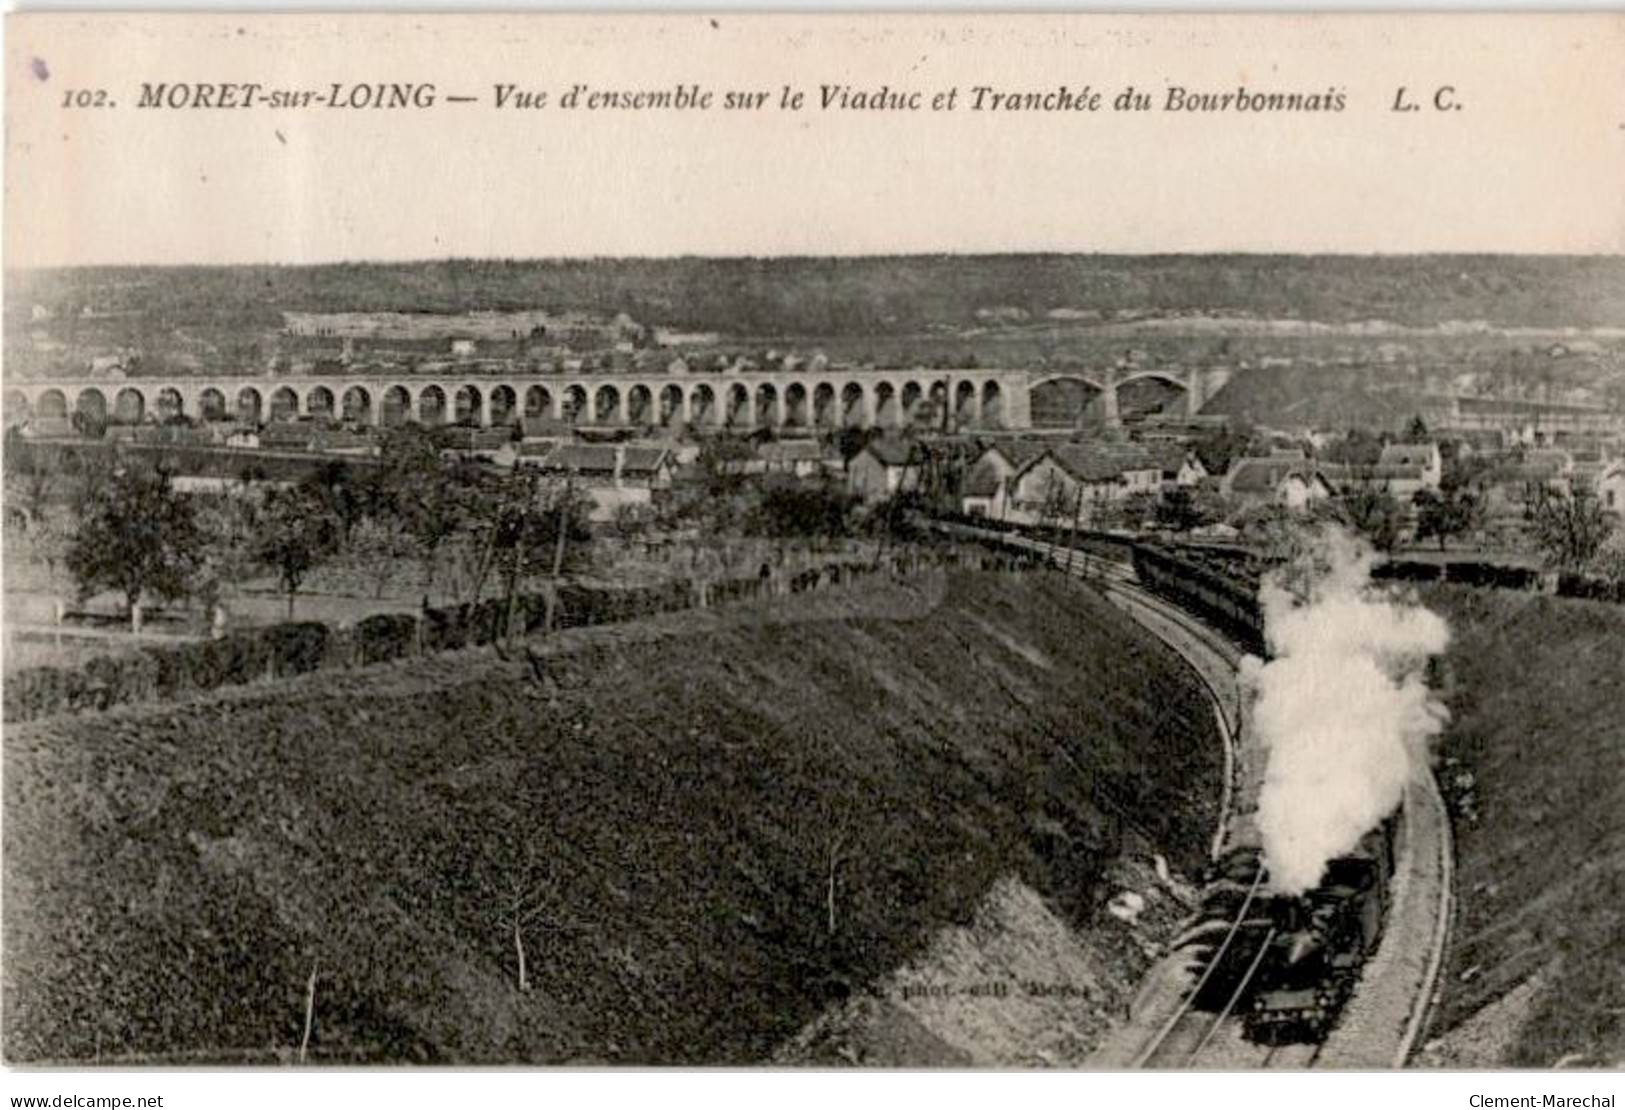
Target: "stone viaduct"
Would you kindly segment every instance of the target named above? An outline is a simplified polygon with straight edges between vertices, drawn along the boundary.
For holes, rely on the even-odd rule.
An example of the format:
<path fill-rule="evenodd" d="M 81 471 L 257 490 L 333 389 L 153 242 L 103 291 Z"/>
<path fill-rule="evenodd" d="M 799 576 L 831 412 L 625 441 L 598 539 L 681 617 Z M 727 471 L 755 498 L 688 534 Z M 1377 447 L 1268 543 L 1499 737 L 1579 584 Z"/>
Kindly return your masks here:
<path fill-rule="evenodd" d="M 705 427 L 904 427 L 928 412 L 937 421 L 946 408 L 946 426 L 964 429 L 1026 429 L 1034 426 L 1034 395 L 1062 387 L 1099 396 L 1105 423 L 1119 424 L 1118 388 L 1137 379 L 1157 379 L 1184 391 L 1186 415 L 1194 415 L 1203 403 L 1206 370 L 1111 369 L 1083 372 L 1049 372 L 999 369 L 917 370 L 748 371 L 733 373 L 646 374 L 615 372 L 550 374 L 520 373 L 340 374 L 300 376 L 205 375 L 166 377 L 60 379 L 5 382 L 4 406 L 8 415 L 20 412 L 59 417 L 78 412 L 130 422 L 182 414 L 196 418 L 259 421 L 317 414 L 379 426 L 406 422 L 500 424 L 525 414 L 587 425 L 656 426 L 684 423 Z M 1061 427 L 1077 421 L 1071 412 L 1040 422 Z"/>

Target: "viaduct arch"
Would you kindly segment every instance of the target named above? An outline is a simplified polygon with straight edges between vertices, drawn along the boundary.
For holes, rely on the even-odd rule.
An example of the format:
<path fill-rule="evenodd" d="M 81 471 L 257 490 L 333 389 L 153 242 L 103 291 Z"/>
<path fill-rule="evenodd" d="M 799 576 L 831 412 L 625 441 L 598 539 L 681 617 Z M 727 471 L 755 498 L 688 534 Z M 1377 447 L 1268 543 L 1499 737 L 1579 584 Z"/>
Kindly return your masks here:
<path fill-rule="evenodd" d="M 1006 369 L 938 370 L 919 369 L 663 374 L 324 375 L 319 377 L 216 375 L 176 378 L 87 379 L 7 382 L 3 399 L 7 414 L 66 416 L 78 411 L 124 422 L 181 414 L 200 419 L 259 421 L 325 415 L 382 427 L 414 419 L 427 423 L 503 424 L 519 416 L 544 416 L 571 423 L 651 427 L 686 423 L 715 428 L 795 427 L 810 428 L 931 426 L 970 430 L 1025 429 L 1033 426 L 1033 398 L 1057 383 L 1071 383 L 1099 394 L 1108 425 L 1120 422 L 1117 389 L 1138 379 L 1157 379 L 1184 390 L 1186 414 L 1194 415 L 1204 402 L 1203 371 L 1109 368 L 1099 371 L 1041 373 Z"/>

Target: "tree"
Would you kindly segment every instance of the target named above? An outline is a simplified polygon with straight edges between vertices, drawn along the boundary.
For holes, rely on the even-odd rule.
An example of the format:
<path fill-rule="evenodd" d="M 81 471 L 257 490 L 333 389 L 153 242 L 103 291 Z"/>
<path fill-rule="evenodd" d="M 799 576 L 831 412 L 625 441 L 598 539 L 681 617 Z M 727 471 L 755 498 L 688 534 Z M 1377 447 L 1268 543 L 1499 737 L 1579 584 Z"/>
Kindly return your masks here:
<path fill-rule="evenodd" d="M 1379 461 L 1384 443 L 1382 438 L 1362 428 L 1351 428 L 1341 440 L 1330 444 L 1318 454 L 1323 461 L 1342 464 L 1358 468 L 1375 466 Z"/>
<path fill-rule="evenodd" d="M 639 503 L 624 503 L 615 508 L 612 523 L 616 532 L 624 542 L 629 542 L 645 532 L 655 522 L 655 511 L 651 505 Z"/>
<path fill-rule="evenodd" d="M 1601 552 L 1615 528 L 1615 520 L 1591 491 L 1582 487 L 1569 494 L 1543 484 L 1533 488 L 1529 508 L 1530 520 L 1536 542 L 1549 564 L 1563 573 L 1578 573 Z"/>
<path fill-rule="evenodd" d="M 741 491 L 746 481 L 741 464 L 754 458 L 754 450 L 749 440 L 728 436 L 718 436 L 708 440 L 701 446 L 696 462 L 702 478 L 702 485 L 707 497 L 727 497 Z"/>
<path fill-rule="evenodd" d="M 1045 475 L 1039 490 L 1038 518 L 1041 525 L 1057 526 L 1064 520 L 1069 520 L 1074 511 L 1076 495 L 1057 469 L 1051 468 Z"/>
<path fill-rule="evenodd" d="M 220 494 L 194 497 L 200 529 L 205 541 L 203 593 L 211 606 L 224 584 L 243 581 L 249 577 L 255 561 L 253 547 L 258 525 L 259 501 L 257 494 L 238 488 Z"/>
<path fill-rule="evenodd" d="M 1419 541 L 1437 537 L 1441 552 L 1445 550 L 1447 539 L 1470 533 L 1480 526 L 1483 515 L 1483 501 L 1470 489 L 1458 486 L 1436 492 L 1428 489 L 1419 490 L 1412 499 L 1417 511 L 1416 535 Z"/>
<path fill-rule="evenodd" d="M 1390 552 L 1397 546 L 1404 518 L 1403 508 L 1387 489 L 1370 481 L 1358 481 L 1338 499 L 1339 515 L 1344 523 L 1361 534 L 1379 551 Z"/>
<path fill-rule="evenodd" d="M 140 631 L 142 598 L 150 593 L 169 601 L 186 595 L 202 553 L 203 541 L 191 500 L 174 490 L 167 472 L 127 465 L 115 469 L 107 482 L 98 482 L 87 490 L 81 518 L 66 554 L 66 564 L 77 583 L 81 601 L 104 589 L 116 589 L 126 600 L 132 631 Z"/>
<path fill-rule="evenodd" d="M 1616 529 L 1593 557 L 1586 568 L 1587 572 L 1619 588 L 1625 588 L 1625 533 Z"/>
<path fill-rule="evenodd" d="M 1190 487 L 1178 486 L 1166 491 L 1156 504 L 1153 519 L 1157 527 L 1177 532 L 1185 532 L 1214 522 L 1215 518 L 1210 514 L 1208 505 L 1199 501 L 1194 491 Z"/>
<path fill-rule="evenodd" d="M 413 545 L 403 523 L 396 516 L 369 516 L 358 524 L 351 538 L 351 549 L 358 561 L 366 567 L 373 584 L 375 600 L 382 598 L 399 563 L 412 554 Z"/>
<path fill-rule="evenodd" d="M 837 483 L 804 484 L 793 480 L 768 483 L 747 516 L 746 528 L 749 533 L 773 538 L 825 540 L 845 536 L 849 530 L 848 520 L 857 500 Z"/>
<path fill-rule="evenodd" d="M 56 466 L 43 457 L 41 452 L 22 440 L 16 429 L 9 429 L 5 435 L 4 464 L 4 502 L 9 515 L 19 511 L 26 517 L 25 527 L 30 528 L 45 516 L 46 507 L 57 487 L 59 474 Z"/>
<path fill-rule="evenodd" d="M 864 531 L 877 539 L 873 565 L 878 566 L 887 547 L 919 540 L 920 532 L 915 522 L 915 514 L 927 512 L 928 507 L 917 491 L 900 490 L 866 509 L 860 523 Z"/>
<path fill-rule="evenodd" d="M 473 464 L 462 462 L 448 463 L 441 458 L 429 431 L 413 424 L 391 430 L 381 446 L 380 465 L 360 494 L 366 513 L 375 517 L 387 515 L 398 519 L 412 538 L 419 554 L 425 593 L 433 586 L 438 558 L 443 546 L 466 525 L 471 509 L 481 503 L 480 472 Z"/>
<path fill-rule="evenodd" d="M 846 425 L 833 434 L 834 444 L 844 463 L 849 461 L 864 449 L 878 433 L 877 429 Z"/>
<path fill-rule="evenodd" d="M 338 459 L 324 460 L 301 484 L 309 488 L 339 522 L 341 542 L 347 546 L 355 528 L 366 515 L 367 496 L 348 462 Z"/>
<path fill-rule="evenodd" d="M 1157 494 L 1147 490 L 1137 490 L 1112 503 L 1114 510 L 1114 523 L 1130 529 L 1138 530 L 1146 527 L 1158 512 L 1160 507 L 1160 499 Z"/>
<path fill-rule="evenodd" d="M 1406 442 L 1413 443 L 1424 443 L 1430 440 L 1430 430 L 1420 414 L 1415 414 L 1407 426 L 1405 433 Z"/>
<path fill-rule="evenodd" d="M 296 594 L 309 572 L 339 548 L 341 523 L 318 492 L 306 485 L 275 492 L 267 499 L 259 519 L 253 548 L 256 558 L 277 570 L 280 586 L 288 596 L 288 620 L 293 620 Z"/>

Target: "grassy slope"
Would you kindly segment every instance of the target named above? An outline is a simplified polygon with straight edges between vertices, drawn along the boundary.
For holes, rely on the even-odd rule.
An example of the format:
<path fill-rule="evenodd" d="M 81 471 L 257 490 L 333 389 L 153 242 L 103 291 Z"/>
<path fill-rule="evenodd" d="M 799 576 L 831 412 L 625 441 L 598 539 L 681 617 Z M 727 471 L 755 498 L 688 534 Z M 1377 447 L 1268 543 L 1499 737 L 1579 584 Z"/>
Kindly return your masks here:
<path fill-rule="evenodd" d="M 1478 819 L 1457 818 L 1459 914 L 1437 1028 L 1448 1031 L 1543 968 L 1550 972 L 1504 1065 L 1546 1067 L 1574 1052 L 1591 1061 L 1617 1063 L 1625 1051 L 1625 755 L 1625 609 L 1596 603 L 1455 588 L 1428 595 L 1456 630 L 1447 665 L 1454 718 L 1443 752 L 1461 762 L 1445 772 L 1447 794 L 1461 794 L 1450 781 L 1462 768 L 1473 776 L 1472 804 Z"/>
<path fill-rule="evenodd" d="M 1069 913 L 1087 908 L 1116 831 L 1088 802 L 1091 775 L 1107 776 L 1186 864 L 1198 861 L 1211 820 L 1216 758 L 1209 713 L 1168 653 L 1102 603 L 1056 580 L 956 575 L 936 608 L 857 619 L 775 623 L 745 615 L 699 633 L 631 642 L 573 632 L 589 647 L 553 658 L 546 684 L 483 651 L 239 690 L 170 710 L 149 707 L 6 730 L 4 1049 L 9 1061 L 133 1053 L 264 1059 L 299 1042 L 307 975 L 318 966 L 317 1058 L 452 1061 L 744 1062 L 762 1058 L 831 999 L 905 961 L 943 924 L 967 921 L 999 875 L 1016 873 Z M 532 992 L 514 989 L 512 936 L 503 922 L 517 886 L 526 905 Z M 823 898 L 833 828 L 843 830 L 836 936 L 826 936 Z"/>
<path fill-rule="evenodd" d="M 1413 375 L 1404 369 L 1369 368 L 1328 370 L 1322 367 L 1300 366 L 1283 368 L 1251 369 L 1239 372 L 1203 406 L 1203 413 L 1228 415 L 1246 423 L 1286 423 L 1335 428 L 1401 426 L 1425 407 L 1426 399 Z"/>

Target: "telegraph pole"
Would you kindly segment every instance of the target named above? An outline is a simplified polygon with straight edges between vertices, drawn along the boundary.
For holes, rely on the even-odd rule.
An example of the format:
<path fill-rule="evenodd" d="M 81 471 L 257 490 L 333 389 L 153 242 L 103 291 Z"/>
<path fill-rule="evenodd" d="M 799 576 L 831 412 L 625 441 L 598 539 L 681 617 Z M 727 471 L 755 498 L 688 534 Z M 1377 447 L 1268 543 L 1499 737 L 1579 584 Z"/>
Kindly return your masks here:
<path fill-rule="evenodd" d="M 561 577 L 569 512 L 573 494 L 573 484 L 574 470 L 567 473 L 564 495 L 558 506 L 557 531 L 551 578 L 551 589 L 549 603 L 547 607 L 544 634 L 551 634 L 553 627 L 558 601 L 559 581 Z"/>
<path fill-rule="evenodd" d="M 1067 574 L 1071 575 L 1073 555 L 1077 547 L 1078 541 L 1078 532 L 1081 519 L 1081 512 L 1083 504 L 1084 488 L 1080 482 L 1072 524 L 1072 542 L 1069 548 L 1066 569 Z"/>

